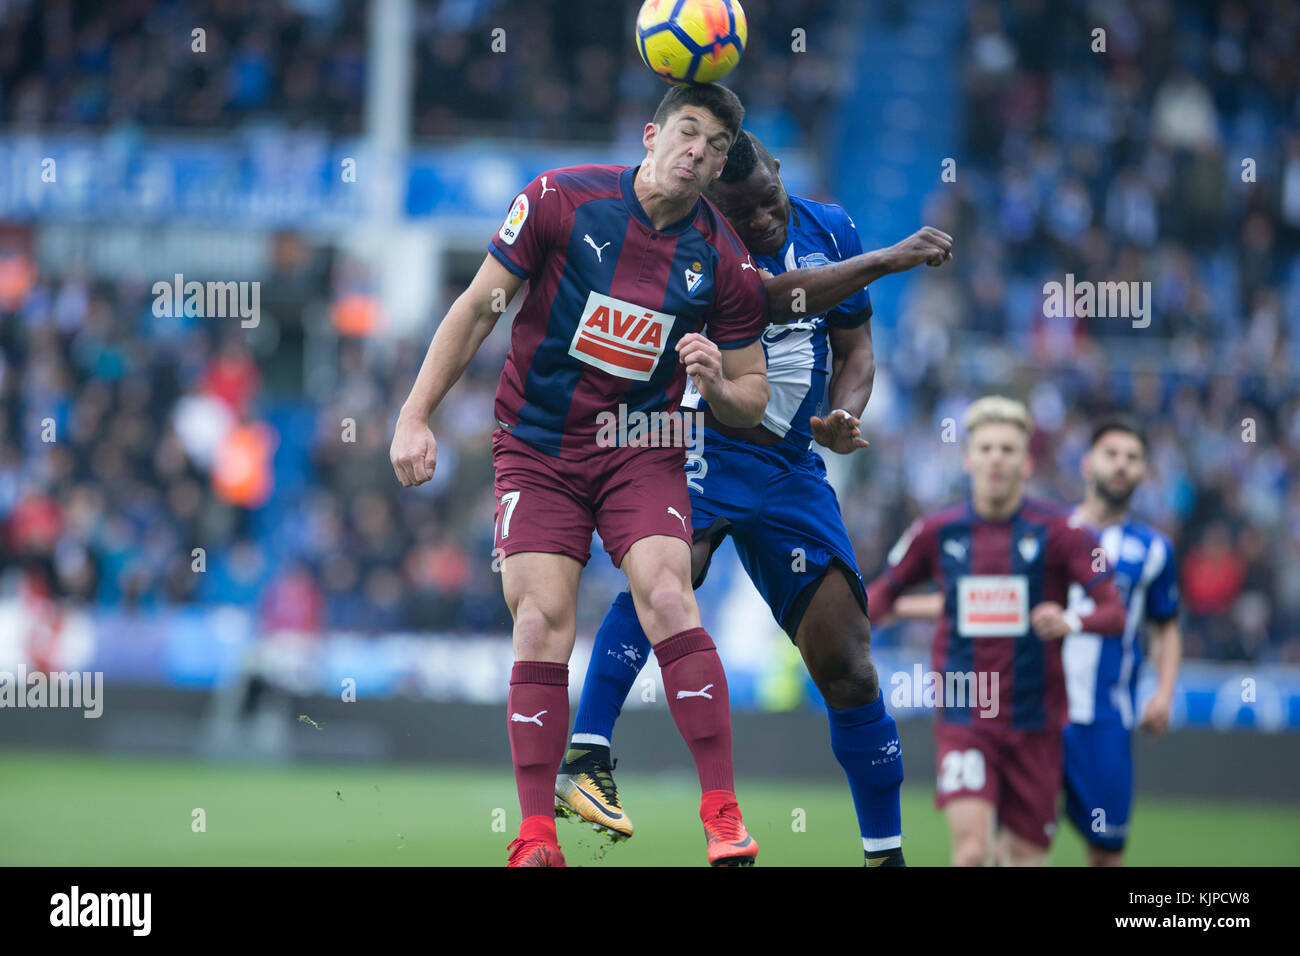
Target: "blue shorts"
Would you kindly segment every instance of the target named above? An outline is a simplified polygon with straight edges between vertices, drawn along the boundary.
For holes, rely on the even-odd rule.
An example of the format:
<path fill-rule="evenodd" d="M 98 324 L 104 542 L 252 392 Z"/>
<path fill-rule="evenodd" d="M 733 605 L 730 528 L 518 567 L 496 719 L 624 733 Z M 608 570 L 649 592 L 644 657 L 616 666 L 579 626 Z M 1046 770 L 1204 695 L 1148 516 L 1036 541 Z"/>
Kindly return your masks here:
<path fill-rule="evenodd" d="M 787 635 L 793 640 L 818 582 L 832 566 L 840 566 L 866 615 L 866 592 L 835 494 L 820 456 L 810 449 L 801 451 L 785 445 L 762 446 L 726 438 L 710 429 L 703 430 L 702 455 L 690 454 L 686 466 L 695 542 L 709 541 L 710 556 L 729 534 L 745 570 Z M 697 588 L 708 572 L 707 562 L 694 583 Z"/>
<path fill-rule="evenodd" d="M 1106 850 L 1120 851 L 1126 842 L 1133 795 L 1133 765 L 1131 751 L 1131 731 L 1116 720 L 1090 724 L 1069 724 L 1064 731 L 1064 773 L 1066 796 L 1066 815 L 1088 843 Z"/>

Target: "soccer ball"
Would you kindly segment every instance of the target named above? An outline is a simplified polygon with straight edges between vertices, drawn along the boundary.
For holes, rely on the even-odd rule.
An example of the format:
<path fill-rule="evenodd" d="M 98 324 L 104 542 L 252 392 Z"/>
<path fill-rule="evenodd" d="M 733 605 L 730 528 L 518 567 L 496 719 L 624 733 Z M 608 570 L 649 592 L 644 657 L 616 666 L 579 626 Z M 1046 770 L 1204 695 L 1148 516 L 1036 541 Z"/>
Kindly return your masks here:
<path fill-rule="evenodd" d="M 673 85 L 705 84 L 720 80 L 737 65 L 747 41 L 747 23 L 743 9 L 737 0 L 646 0 L 639 12 L 636 24 L 636 35 L 638 50 L 643 61 L 656 74 Z"/>

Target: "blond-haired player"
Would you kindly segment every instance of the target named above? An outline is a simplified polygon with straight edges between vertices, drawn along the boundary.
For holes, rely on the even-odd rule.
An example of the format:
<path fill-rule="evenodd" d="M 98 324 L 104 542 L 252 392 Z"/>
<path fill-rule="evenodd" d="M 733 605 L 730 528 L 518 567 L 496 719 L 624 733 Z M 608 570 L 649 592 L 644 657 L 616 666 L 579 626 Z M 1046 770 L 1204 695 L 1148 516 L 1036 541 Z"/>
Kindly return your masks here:
<path fill-rule="evenodd" d="M 1045 864 L 1056 823 L 1056 809 L 1062 782 L 1062 731 L 1069 719 L 1060 641 L 1073 633 L 1111 634 L 1123 630 L 1124 610 L 1099 543 L 1088 531 L 1071 525 L 1065 508 L 1025 496 L 1024 486 L 1033 469 L 1028 447 L 1033 424 L 1025 405 L 1000 395 L 977 400 L 965 413 L 964 467 L 970 477 L 970 498 L 914 523 L 889 555 L 889 567 L 868 589 L 868 607 L 877 622 L 889 615 L 904 590 L 928 581 L 936 582 L 942 606 L 933 644 L 932 671 L 940 676 L 935 683 L 937 782 L 936 804 L 949 820 L 953 865 L 982 865 L 989 861 L 997 827 L 997 860 L 1003 865 Z M 1086 616 L 1066 610 L 1072 586 L 1078 586 L 1094 604 Z"/>

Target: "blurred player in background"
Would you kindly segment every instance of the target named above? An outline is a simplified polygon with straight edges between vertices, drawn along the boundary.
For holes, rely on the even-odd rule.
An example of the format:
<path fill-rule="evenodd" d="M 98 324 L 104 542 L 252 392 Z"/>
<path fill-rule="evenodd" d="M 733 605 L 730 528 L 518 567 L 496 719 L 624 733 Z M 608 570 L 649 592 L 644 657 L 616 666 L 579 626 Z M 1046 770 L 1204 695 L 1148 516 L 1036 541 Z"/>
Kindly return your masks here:
<path fill-rule="evenodd" d="M 760 336 L 768 317 L 760 276 L 731 227 L 700 195 L 720 173 L 743 120 L 743 106 L 730 90 L 710 84 L 669 90 L 644 130 L 645 159 L 636 168 L 590 165 L 553 170 L 537 178 L 516 198 L 478 274 L 441 323 L 398 421 L 389 457 L 406 487 L 429 480 L 436 464 L 436 442 L 427 422 L 526 279 L 530 286 L 513 325 L 511 347 L 497 392 L 493 446 L 497 496 L 496 546 L 504 557 L 501 584 L 514 621 L 515 659 L 508 700 L 508 731 L 523 819 L 518 839 L 511 843 L 511 866 L 564 866 L 555 828 L 553 789 L 569 724 L 568 662 L 574 642 L 577 589 L 597 529 L 612 560 L 627 576 L 638 615 L 660 662 L 672 715 L 695 760 L 703 793 L 700 812 L 712 865 L 752 865 L 758 847 L 745 829 L 734 792 L 729 704 L 725 675 L 711 638 L 702 627 L 690 583 L 690 502 L 683 473 L 685 447 L 601 447 L 601 413 L 665 413 L 677 410 L 688 374 L 720 418 L 739 428 L 758 424 L 769 397 Z"/>
<path fill-rule="evenodd" d="M 688 387 L 683 405 L 704 413 L 704 450 L 686 463 L 694 534 L 692 573 L 696 588 L 703 582 L 713 553 L 730 534 L 744 568 L 803 657 L 827 704 L 832 748 L 848 776 L 868 865 L 902 865 L 899 789 L 903 774 L 897 726 L 885 707 L 869 648 L 870 636 L 865 590 L 836 496 L 814 442 L 843 455 L 865 447 L 858 421 L 872 391 L 874 361 L 870 328 L 871 305 L 865 286 L 879 276 L 950 259 L 951 237 L 929 227 L 890 248 L 864 254 L 855 226 L 843 208 L 788 195 L 779 175 L 780 164 L 754 135 L 742 130 L 708 196 L 731 223 L 764 274 L 774 321 L 762 335 L 771 394 L 761 425 L 738 429 L 721 420 L 698 389 Z M 613 727 L 650 647 L 628 592 L 617 597 L 597 634 L 569 750 L 556 783 L 556 804 L 561 813 L 577 815 L 618 839 L 632 836 L 633 826 L 620 801 L 612 775 L 611 742 Z M 793 555 L 804 555 L 796 571 Z"/>
<path fill-rule="evenodd" d="M 1117 588 L 1128 609 L 1120 640 L 1104 639 L 1096 633 L 1072 633 L 1066 638 L 1062 653 L 1068 689 L 1070 724 L 1064 731 L 1066 814 L 1088 844 L 1090 862 L 1096 866 L 1121 866 L 1133 796 L 1132 730 L 1137 712 L 1137 677 L 1142 657 L 1140 633 L 1145 622 L 1151 624 L 1151 652 L 1159 684 L 1136 723 L 1157 738 L 1167 730 L 1182 646 L 1178 622 L 1177 574 L 1172 545 L 1164 535 L 1129 515 L 1131 497 L 1147 475 L 1146 438 L 1134 423 L 1116 417 L 1096 426 L 1081 469 L 1086 484 L 1085 499 L 1075 510 L 1073 520 L 1097 532 Z M 1077 592 L 1070 608 L 1081 614 L 1088 609 L 1088 599 Z"/>
<path fill-rule="evenodd" d="M 974 403 L 965 414 L 965 467 L 971 478 L 971 499 L 915 522 L 888 556 L 890 568 L 869 587 L 869 608 L 882 621 L 909 587 L 931 580 L 938 584 L 938 594 L 913 598 L 913 607 L 897 609 L 911 616 L 918 606 L 942 612 L 936 630 L 931 669 L 942 678 L 935 719 L 938 774 L 936 804 L 948 817 L 953 865 L 983 865 L 988 861 L 995 821 L 999 831 L 996 860 L 1002 865 L 1044 865 L 1054 832 L 1062 775 L 1062 732 L 1069 718 L 1060 639 L 1079 633 L 1119 634 L 1124 624 L 1124 609 L 1096 540 L 1086 530 L 1071 525 L 1059 507 L 1024 497 L 1024 485 L 1032 469 L 1027 447 L 1033 424 L 1023 403 L 992 395 Z M 1086 615 L 1065 608 L 1075 585 L 1094 603 Z M 977 686 L 993 689 L 990 699 L 970 700 Z"/>

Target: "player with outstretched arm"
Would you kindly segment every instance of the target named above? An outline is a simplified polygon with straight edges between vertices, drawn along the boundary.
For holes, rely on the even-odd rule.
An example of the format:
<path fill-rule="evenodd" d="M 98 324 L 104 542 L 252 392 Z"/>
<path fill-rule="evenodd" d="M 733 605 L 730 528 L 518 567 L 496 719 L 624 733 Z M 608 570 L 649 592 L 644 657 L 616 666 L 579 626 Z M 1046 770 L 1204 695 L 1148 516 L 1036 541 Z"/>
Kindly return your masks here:
<path fill-rule="evenodd" d="M 515 199 L 476 277 L 441 322 L 397 423 L 389 456 L 399 480 L 408 487 L 429 480 L 436 464 L 436 441 L 427 423 L 500 317 L 499 309 L 528 280 L 496 398 L 493 449 L 497 498 L 496 545 L 504 555 L 501 583 L 514 621 L 515 662 L 510 681 L 507 728 L 523 820 L 509 866 L 563 866 L 554 819 L 553 790 L 569 726 L 568 663 L 575 637 L 577 589 L 596 528 L 612 560 L 627 576 L 637 614 L 661 664 L 671 713 L 693 756 L 703 792 L 700 810 L 711 865 L 752 865 L 758 847 L 745 828 L 734 791 L 729 704 L 725 675 L 711 639 L 702 627 L 690 582 L 689 496 L 683 471 L 686 447 L 611 447 L 599 440 L 601 413 L 671 413 L 678 407 L 688 375 L 721 419 L 741 428 L 759 423 L 769 396 L 760 335 L 767 322 L 766 298 L 759 275 L 736 234 L 701 193 L 721 172 L 744 115 L 739 99 L 724 87 L 708 84 L 669 90 L 643 131 L 644 159 L 636 168 L 593 165 L 552 170 L 538 177 Z"/>

